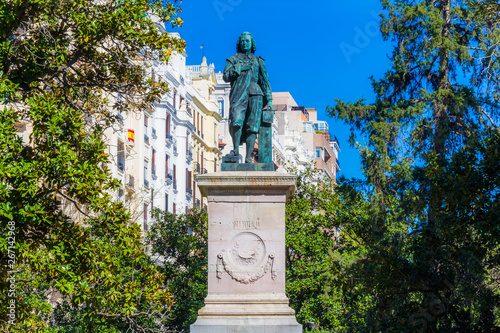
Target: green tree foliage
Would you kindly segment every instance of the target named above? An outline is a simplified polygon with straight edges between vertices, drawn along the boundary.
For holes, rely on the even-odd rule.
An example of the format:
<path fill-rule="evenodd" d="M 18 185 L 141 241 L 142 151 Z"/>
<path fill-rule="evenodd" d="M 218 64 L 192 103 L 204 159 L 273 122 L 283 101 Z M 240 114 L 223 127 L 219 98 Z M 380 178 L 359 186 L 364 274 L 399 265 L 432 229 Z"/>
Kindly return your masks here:
<path fill-rule="evenodd" d="M 345 272 L 347 268 L 351 267 L 363 254 L 359 241 L 349 236 L 357 225 L 366 218 L 366 203 L 350 185 L 337 186 L 334 194 L 332 183 L 323 179 L 317 171 L 308 170 L 298 177 L 297 191 L 288 201 L 286 211 L 286 238 L 287 254 L 286 289 L 291 305 L 297 312 L 299 321 L 306 327 L 318 327 L 335 330 L 343 327 L 342 318 L 346 316 L 362 321 L 362 317 L 358 312 L 360 303 L 369 301 L 369 297 L 360 297 L 355 301 L 356 306 L 347 307 L 344 294 L 357 285 Z M 151 228 L 148 235 L 148 242 L 151 246 L 151 254 L 165 276 L 165 284 L 174 297 L 174 303 L 164 326 L 175 331 L 188 332 L 190 324 L 194 322 L 206 296 L 207 290 L 207 216 L 205 212 L 197 212 L 187 215 L 173 215 L 165 212 L 155 211 L 156 222 Z"/>
<path fill-rule="evenodd" d="M 372 81 L 376 97 L 375 103 L 337 101 L 336 106 L 329 109 L 331 115 L 352 125 L 351 143 L 355 145 L 355 134 L 360 133 L 368 138 L 368 145 L 360 148 L 366 187 L 358 189 L 367 195 L 369 205 L 367 219 L 353 230 L 364 245 L 366 253 L 346 274 L 358 279 L 360 288 L 351 290 L 349 298 L 369 294 L 372 302 L 361 322 L 345 322 L 348 328 L 355 331 L 412 332 L 456 332 L 495 331 L 500 329 L 498 317 L 500 301 L 499 296 L 500 196 L 500 133 L 496 124 L 499 119 L 499 72 L 500 8 L 497 2 L 489 1 L 385 1 L 381 28 L 384 38 L 394 44 L 391 67 L 382 79 Z"/>
<path fill-rule="evenodd" d="M 160 270 L 165 276 L 165 284 L 174 297 L 174 304 L 165 323 L 165 327 L 176 332 L 188 332 L 191 324 L 195 322 L 198 310 L 204 305 L 204 299 L 207 294 L 207 280 L 208 272 L 207 268 L 208 244 L 208 221 L 206 211 L 196 211 L 190 214 L 176 215 L 154 209 L 153 213 L 156 221 L 152 226 L 148 234 L 147 240 L 151 247 L 151 254 L 155 260 L 159 264 Z"/>
<path fill-rule="evenodd" d="M 297 314 L 297 318 L 306 328 L 339 331 L 345 328 L 344 319 L 348 317 L 352 321 L 363 321 L 362 314 L 358 311 L 369 302 L 369 296 L 355 295 L 354 308 L 347 300 L 350 290 L 357 288 L 357 280 L 346 273 L 364 254 L 364 245 L 355 235 L 356 226 L 367 218 L 366 200 L 353 189 L 353 185 L 347 182 L 337 186 L 331 179 L 325 179 L 320 171 L 308 168 L 298 176 L 297 189 L 295 193 L 289 200 L 286 207 L 286 228 L 287 264 L 286 289 L 290 304 Z"/>
<path fill-rule="evenodd" d="M 115 120 L 115 109 L 140 110 L 166 90 L 165 84 L 145 78 L 144 62 L 153 58 L 165 61 L 173 49 L 183 50 L 184 42 L 160 33 L 151 16 L 178 26 L 181 22 L 175 2 L 144 0 L 97 1 L 89 0 L 64 1 L 44 0 L 8 0 L 0 2 L 0 195 L 0 330 L 21 331 L 114 332 L 152 327 L 171 302 L 170 294 L 163 288 L 163 279 L 143 251 L 139 226 L 129 222 L 129 216 L 122 204 L 112 202 L 110 195 L 120 184 L 110 176 L 103 133 Z M 124 97 L 119 103 L 111 102 L 118 92 Z M 23 139 L 17 131 L 29 133 Z M 13 301 L 15 310 L 8 309 Z"/>

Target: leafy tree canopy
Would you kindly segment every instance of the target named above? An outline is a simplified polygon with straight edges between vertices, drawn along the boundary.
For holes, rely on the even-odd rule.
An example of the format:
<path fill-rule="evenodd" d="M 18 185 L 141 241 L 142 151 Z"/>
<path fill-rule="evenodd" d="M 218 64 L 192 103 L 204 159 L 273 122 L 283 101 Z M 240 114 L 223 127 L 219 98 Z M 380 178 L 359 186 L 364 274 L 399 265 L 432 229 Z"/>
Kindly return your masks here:
<path fill-rule="evenodd" d="M 110 194 L 121 185 L 111 178 L 107 166 L 109 161 L 103 136 L 104 132 L 115 120 L 115 110 L 141 110 L 167 90 L 165 83 L 153 81 L 147 77 L 146 63 L 152 59 L 166 61 L 173 50 L 182 51 L 184 42 L 159 31 L 157 22 L 167 22 L 175 27 L 183 22 L 177 15 L 180 9 L 175 1 L 136 0 L 102 1 L 7 0 L 0 3 L 0 189 L 0 289 L 0 327 L 14 331 L 116 332 L 129 329 L 152 329 L 171 303 L 170 295 L 163 286 L 163 278 L 143 251 L 139 226 L 129 222 L 128 214 L 121 204 L 112 202 Z M 15 312 L 6 308 L 11 302 L 15 302 Z M 116 102 L 117 93 L 124 97 Z"/>
<path fill-rule="evenodd" d="M 204 304 L 204 299 L 207 295 L 208 257 L 208 221 L 206 212 L 194 210 L 191 214 L 175 215 L 155 209 L 153 213 L 156 221 L 148 232 L 147 240 L 151 247 L 151 253 L 165 277 L 165 284 L 173 295 L 175 304 L 173 306 L 165 323 L 166 328 L 176 332 L 189 332 L 189 328 L 196 320 L 198 311 Z"/>
<path fill-rule="evenodd" d="M 348 318 L 352 321 L 362 320 L 362 313 L 358 311 L 369 300 L 369 296 L 357 298 L 355 308 L 350 307 L 345 300 L 349 291 L 358 284 L 345 271 L 364 255 L 364 244 L 355 235 L 356 226 L 367 218 L 367 204 L 361 195 L 352 189 L 352 184 L 346 183 L 335 187 L 334 181 L 325 178 L 321 171 L 309 168 L 298 175 L 297 189 L 286 205 L 286 275 L 286 291 L 290 301 L 290 306 L 296 310 L 298 321 L 310 329 L 318 328 L 338 331 L 345 328 L 344 318 Z"/>

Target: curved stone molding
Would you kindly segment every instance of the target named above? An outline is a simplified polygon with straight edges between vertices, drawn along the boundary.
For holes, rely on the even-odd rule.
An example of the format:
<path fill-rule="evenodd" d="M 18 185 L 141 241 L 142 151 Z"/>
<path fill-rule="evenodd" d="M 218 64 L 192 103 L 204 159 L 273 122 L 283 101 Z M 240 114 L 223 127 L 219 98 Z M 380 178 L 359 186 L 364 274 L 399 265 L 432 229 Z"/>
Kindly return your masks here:
<path fill-rule="evenodd" d="M 270 270 L 272 279 L 276 279 L 276 271 L 274 268 L 274 254 L 268 254 L 266 262 L 266 248 L 264 242 L 257 234 L 250 232 L 243 232 L 236 235 L 233 239 L 229 249 L 218 254 L 216 269 L 216 277 L 222 279 L 222 272 L 225 271 L 236 281 L 244 284 L 248 284 L 256 281 L 262 277 Z"/>
<path fill-rule="evenodd" d="M 276 271 L 274 268 L 274 255 L 272 254 L 268 255 L 268 260 L 264 266 L 259 268 L 257 271 L 249 272 L 238 272 L 232 267 L 227 262 L 224 258 L 224 254 L 219 254 L 218 256 L 217 273 L 216 271 L 217 278 L 222 279 L 222 268 L 230 275 L 232 279 L 236 281 L 244 284 L 248 284 L 254 282 L 258 280 L 262 277 L 271 269 L 271 276 L 273 280 L 276 278 Z"/>

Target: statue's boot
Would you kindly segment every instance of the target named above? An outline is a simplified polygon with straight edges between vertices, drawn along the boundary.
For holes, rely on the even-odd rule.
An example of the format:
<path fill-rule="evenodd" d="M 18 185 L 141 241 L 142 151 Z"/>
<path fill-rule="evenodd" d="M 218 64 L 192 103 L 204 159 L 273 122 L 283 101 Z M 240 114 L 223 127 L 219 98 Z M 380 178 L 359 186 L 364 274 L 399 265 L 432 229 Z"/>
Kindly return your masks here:
<path fill-rule="evenodd" d="M 253 163 L 252 157 L 252 153 L 254 149 L 254 147 L 256 140 L 256 133 L 250 133 L 252 134 L 247 134 L 246 145 L 246 154 L 245 163 Z"/>

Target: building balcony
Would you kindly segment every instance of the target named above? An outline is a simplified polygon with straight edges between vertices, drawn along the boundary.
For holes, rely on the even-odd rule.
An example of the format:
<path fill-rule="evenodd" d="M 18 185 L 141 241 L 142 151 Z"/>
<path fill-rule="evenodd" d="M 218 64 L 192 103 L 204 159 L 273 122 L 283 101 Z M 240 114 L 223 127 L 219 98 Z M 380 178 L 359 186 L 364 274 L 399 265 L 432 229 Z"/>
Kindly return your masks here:
<path fill-rule="evenodd" d="M 168 101 L 166 101 L 167 107 L 171 112 L 172 113 L 175 115 L 177 115 L 177 111 L 172 104 L 173 103 L 171 103 Z"/>
<path fill-rule="evenodd" d="M 128 177 L 125 187 L 126 185 L 126 189 L 130 191 L 135 191 L 134 184 L 134 177 L 130 175 L 128 175 Z"/>
<path fill-rule="evenodd" d="M 173 177 L 171 173 L 169 171 L 169 173 L 166 178 L 165 181 L 167 186 L 171 185 L 173 182 Z"/>
<path fill-rule="evenodd" d="M 166 135 L 166 139 L 165 144 L 166 142 L 166 148 L 169 148 L 173 143 L 173 138 L 172 134 L 168 133 Z"/>

